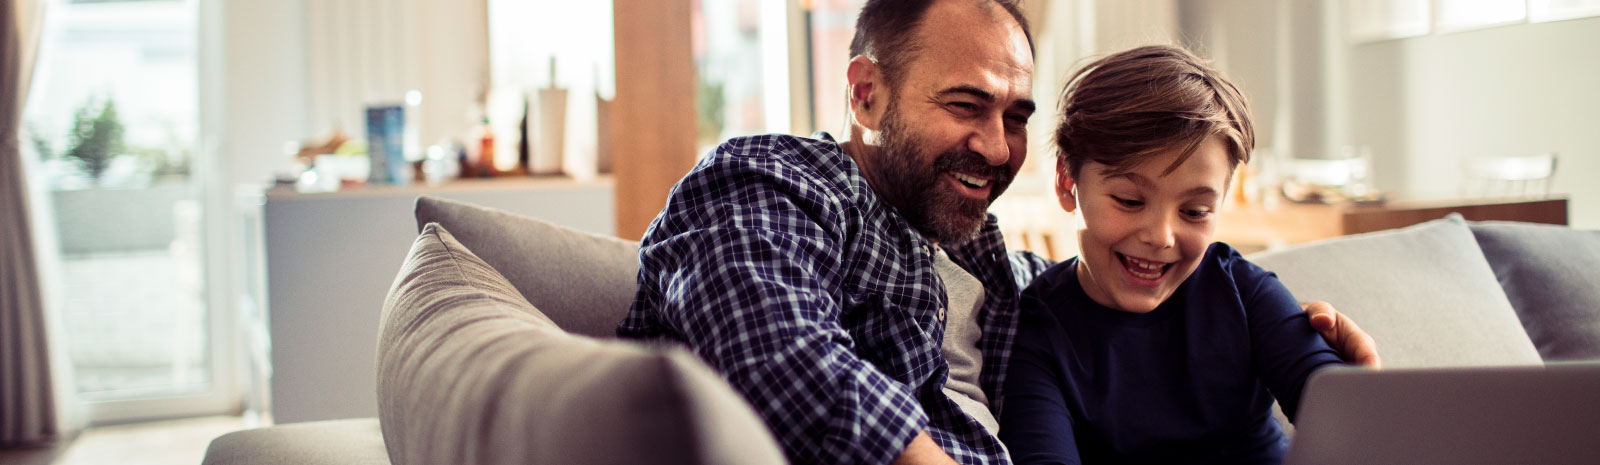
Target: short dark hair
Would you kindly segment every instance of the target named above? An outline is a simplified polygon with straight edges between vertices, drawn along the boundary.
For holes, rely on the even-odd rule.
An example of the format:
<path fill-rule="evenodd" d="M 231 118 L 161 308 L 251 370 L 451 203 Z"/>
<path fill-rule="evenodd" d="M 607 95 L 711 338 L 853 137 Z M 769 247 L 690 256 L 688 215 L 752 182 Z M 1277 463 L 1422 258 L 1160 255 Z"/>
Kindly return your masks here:
<path fill-rule="evenodd" d="M 1056 147 L 1059 151 L 1058 172 L 1077 178 L 1085 164 L 1092 161 L 1109 166 L 1113 173 L 1126 172 L 1161 152 L 1181 147 L 1186 150 L 1165 172 L 1171 172 L 1184 162 L 1211 136 L 1221 136 L 1227 147 L 1231 168 L 1248 161 L 1255 142 L 1252 122 L 1245 98 L 1235 85 L 1188 50 L 1176 46 L 1154 45 L 1135 48 L 1108 56 L 1085 66 L 1075 73 L 1064 89 L 1060 122 L 1055 135 Z"/>
<path fill-rule="evenodd" d="M 938 0 L 868 0 L 858 15 L 855 32 L 849 51 L 851 60 L 858 56 L 867 56 L 875 61 L 888 82 L 893 86 L 898 85 L 903 71 L 920 48 L 914 33 L 926 11 Z M 970 0 L 983 4 L 994 4 L 1000 6 L 1020 25 L 1032 52 L 1034 47 L 1030 26 L 1019 5 L 1019 0 Z"/>

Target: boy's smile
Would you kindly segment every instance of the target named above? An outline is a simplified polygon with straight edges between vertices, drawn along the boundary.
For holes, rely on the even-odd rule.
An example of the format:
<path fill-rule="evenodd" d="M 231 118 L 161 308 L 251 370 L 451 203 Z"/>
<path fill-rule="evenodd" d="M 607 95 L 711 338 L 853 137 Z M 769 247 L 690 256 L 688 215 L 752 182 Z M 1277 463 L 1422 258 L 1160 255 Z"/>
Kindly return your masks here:
<path fill-rule="evenodd" d="M 1226 145 L 1220 137 L 1209 137 L 1181 165 L 1173 166 L 1182 154 L 1184 147 L 1167 150 L 1123 173 L 1111 173 L 1106 165 L 1091 162 L 1083 167 L 1078 181 L 1065 174 L 1057 177 L 1065 208 L 1078 208 L 1086 227 L 1080 231 L 1080 255 L 1076 270 L 1080 282 L 1091 299 L 1107 307 L 1135 313 L 1151 312 L 1176 291 L 1197 267 L 1210 245 L 1215 226 L 1213 215 L 1225 192 L 1232 170 Z"/>
<path fill-rule="evenodd" d="M 1155 287 L 1160 284 L 1160 278 L 1169 270 L 1172 263 L 1144 260 L 1117 253 L 1117 257 L 1123 266 L 1123 270 L 1129 274 L 1136 285 Z"/>

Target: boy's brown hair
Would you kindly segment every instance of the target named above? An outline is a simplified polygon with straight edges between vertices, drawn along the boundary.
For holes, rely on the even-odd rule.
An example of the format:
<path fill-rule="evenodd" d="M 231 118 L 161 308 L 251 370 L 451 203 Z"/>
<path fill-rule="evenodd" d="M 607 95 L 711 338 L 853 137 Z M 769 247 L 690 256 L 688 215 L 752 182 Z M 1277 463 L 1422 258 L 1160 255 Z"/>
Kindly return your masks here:
<path fill-rule="evenodd" d="M 1126 172 L 1161 152 L 1182 146 L 1185 152 L 1163 173 L 1170 173 L 1190 157 L 1207 138 L 1214 135 L 1222 137 L 1228 149 L 1231 168 L 1248 161 L 1255 144 L 1253 128 L 1245 98 L 1235 86 L 1201 59 L 1183 48 L 1163 45 L 1154 45 L 1135 48 L 1099 59 L 1076 72 L 1065 87 L 1060 121 L 1055 140 L 1059 152 L 1058 175 L 1069 174 L 1076 180 L 1084 164 L 1091 161 L 1109 166 L 1113 173 Z"/>

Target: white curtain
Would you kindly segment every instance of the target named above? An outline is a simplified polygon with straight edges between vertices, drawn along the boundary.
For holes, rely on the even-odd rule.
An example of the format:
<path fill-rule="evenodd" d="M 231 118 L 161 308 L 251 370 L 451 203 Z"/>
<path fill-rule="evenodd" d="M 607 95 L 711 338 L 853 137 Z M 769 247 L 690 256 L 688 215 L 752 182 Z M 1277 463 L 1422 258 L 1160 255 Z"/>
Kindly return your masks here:
<path fill-rule="evenodd" d="M 48 445 L 64 436 L 56 395 L 59 388 L 53 381 L 44 302 L 29 208 L 27 181 L 24 173 L 19 131 L 23 105 L 28 93 L 43 23 L 45 0 L 7 0 L 0 4 L 0 446 Z"/>

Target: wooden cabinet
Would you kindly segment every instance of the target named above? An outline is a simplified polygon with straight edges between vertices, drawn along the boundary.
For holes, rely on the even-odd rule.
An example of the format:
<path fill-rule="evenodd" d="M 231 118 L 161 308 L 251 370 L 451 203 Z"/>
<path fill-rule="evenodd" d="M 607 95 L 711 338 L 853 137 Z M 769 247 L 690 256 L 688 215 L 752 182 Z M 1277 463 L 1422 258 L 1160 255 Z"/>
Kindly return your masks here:
<path fill-rule="evenodd" d="M 1329 205 L 1280 203 L 1274 207 L 1256 205 L 1224 207 L 1219 214 L 1219 225 L 1214 238 L 1248 251 L 1345 235 L 1404 227 L 1443 217 L 1452 212 L 1460 213 L 1465 219 L 1473 221 L 1498 220 L 1531 222 L 1564 225 L 1568 224 L 1568 200 L 1564 197 L 1543 198 L 1412 200 L 1399 200 L 1370 205 L 1358 204 Z"/>

